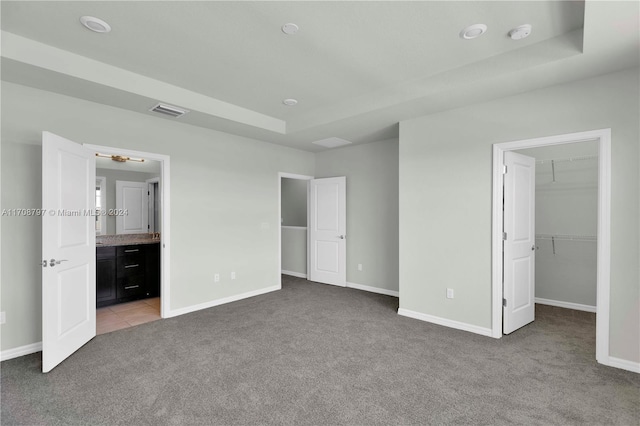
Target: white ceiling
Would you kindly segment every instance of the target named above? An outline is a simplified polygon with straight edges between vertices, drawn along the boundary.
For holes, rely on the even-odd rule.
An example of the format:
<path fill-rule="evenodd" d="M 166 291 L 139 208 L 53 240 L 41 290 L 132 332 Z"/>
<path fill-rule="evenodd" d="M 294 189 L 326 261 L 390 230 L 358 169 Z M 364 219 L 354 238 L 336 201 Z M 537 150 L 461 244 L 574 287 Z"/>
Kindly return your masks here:
<path fill-rule="evenodd" d="M 312 151 L 324 150 L 310 142 L 338 136 L 358 144 L 397 136 L 397 123 L 401 120 L 638 65 L 638 2 L 523 1 L 456 1 L 254 2 L 234 1 L 102 2 L 90 1 L 2 2 L 2 79 L 143 113 L 161 100 L 193 111 L 176 120 Z M 89 32 L 78 21 L 85 14 L 106 20 L 113 29 L 108 35 Z M 490 29 L 476 40 L 463 40 L 457 35 L 466 25 L 483 22 Z M 511 28 L 527 23 L 534 27 L 531 37 L 515 42 L 506 35 Z M 300 32 L 290 37 L 279 29 L 288 21 L 300 25 Z M 281 103 L 284 98 L 297 98 L 300 104 L 289 108 Z"/>

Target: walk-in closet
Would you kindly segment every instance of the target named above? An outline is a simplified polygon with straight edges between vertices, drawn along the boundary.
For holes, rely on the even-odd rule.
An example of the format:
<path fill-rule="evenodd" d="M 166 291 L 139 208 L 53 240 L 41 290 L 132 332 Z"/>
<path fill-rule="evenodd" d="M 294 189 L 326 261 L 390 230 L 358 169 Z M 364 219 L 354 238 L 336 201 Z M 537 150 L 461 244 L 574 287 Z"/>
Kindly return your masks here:
<path fill-rule="evenodd" d="M 536 303 L 592 312 L 596 312 L 597 217 L 598 195 L 598 149 L 597 142 L 583 142 L 579 143 L 529 149 L 518 152 L 536 158 L 535 224 L 536 230 L 535 285 Z"/>

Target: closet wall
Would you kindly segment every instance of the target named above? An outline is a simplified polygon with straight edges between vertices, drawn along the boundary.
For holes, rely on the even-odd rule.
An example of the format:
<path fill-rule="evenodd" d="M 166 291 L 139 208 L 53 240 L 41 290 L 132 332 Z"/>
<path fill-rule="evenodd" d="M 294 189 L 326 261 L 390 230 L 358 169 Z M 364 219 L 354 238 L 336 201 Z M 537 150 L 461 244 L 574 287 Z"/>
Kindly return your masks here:
<path fill-rule="evenodd" d="M 281 263 L 282 273 L 306 278 L 307 270 L 307 181 L 298 179 L 282 178 L 281 183 Z"/>
<path fill-rule="evenodd" d="M 536 244 L 535 295 L 538 303 L 547 303 L 564 305 L 568 307 L 595 311 L 596 299 L 596 252 L 598 173 L 597 142 L 584 142 L 582 143 L 537 148 L 517 151 L 536 158 Z"/>

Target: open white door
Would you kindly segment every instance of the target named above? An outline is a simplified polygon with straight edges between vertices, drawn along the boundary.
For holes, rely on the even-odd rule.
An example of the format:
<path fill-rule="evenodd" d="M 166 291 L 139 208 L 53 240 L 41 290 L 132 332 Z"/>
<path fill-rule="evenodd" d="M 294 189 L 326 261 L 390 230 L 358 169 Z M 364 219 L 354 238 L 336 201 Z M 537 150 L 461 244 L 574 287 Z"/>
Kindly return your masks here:
<path fill-rule="evenodd" d="M 309 279 L 313 281 L 341 286 L 346 286 L 346 177 L 336 177 L 310 180 L 309 199 L 309 246 L 310 262 Z"/>
<path fill-rule="evenodd" d="M 96 282 L 95 257 L 95 154 L 80 145 L 48 132 L 43 132 L 42 151 L 42 205 L 44 212 L 42 219 L 42 316 L 43 372 L 48 372 L 96 335 Z"/>
<path fill-rule="evenodd" d="M 505 153 L 504 163 L 506 167 L 506 173 L 504 177 L 504 208 L 503 263 L 504 267 L 503 276 L 503 333 L 508 334 L 533 321 L 535 316 L 535 162 L 535 158 L 526 156 L 509 151 Z"/>
<path fill-rule="evenodd" d="M 126 214 L 118 214 L 116 217 L 116 234 L 149 233 L 148 224 L 149 207 L 148 196 L 148 184 L 145 182 L 139 182 L 119 181 L 116 181 L 116 210 L 119 212 L 126 211 Z"/>

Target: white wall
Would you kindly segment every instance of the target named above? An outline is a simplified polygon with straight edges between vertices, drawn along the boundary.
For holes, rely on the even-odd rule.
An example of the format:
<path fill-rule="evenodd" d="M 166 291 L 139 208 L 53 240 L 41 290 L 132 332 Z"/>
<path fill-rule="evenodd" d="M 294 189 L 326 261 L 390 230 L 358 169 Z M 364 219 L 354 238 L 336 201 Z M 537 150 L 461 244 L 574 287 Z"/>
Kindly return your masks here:
<path fill-rule="evenodd" d="M 488 329 L 491 327 L 491 262 L 492 144 L 604 128 L 612 128 L 612 145 L 610 355 L 627 361 L 640 362 L 640 229 L 639 122 L 640 110 L 638 68 L 566 84 L 405 121 L 400 124 L 400 308 Z M 445 299 L 447 287 L 455 288 L 455 299 Z"/>
<path fill-rule="evenodd" d="M 393 291 L 398 291 L 398 140 L 394 139 L 349 147 L 327 150 L 316 155 L 316 178 L 346 176 L 347 196 L 347 282 Z M 362 272 L 357 269 L 357 264 L 362 264 Z"/>
<path fill-rule="evenodd" d="M 153 117 L 9 83 L 2 82 L 1 208 L 41 207 L 41 131 L 46 130 L 77 142 L 117 147 L 169 155 L 171 160 L 171 310 L 178 309 L 280 285 L 278 246 L 279 218 L 278 192 L 279 172 L 314 175 L 314 154 L 184 124 L 176 120 Z M 1 351 L 38 342 L 41 338 L 41 270 L 38 266 L 41 256 L 41 222 L 35 218 L 1 217 L 1 310 L 6 312 L 6 324 L 2 325 Z M 221 281 L 213 285 L 213 273 L 220 273 Z M 230 271 L 235 271 L 238 279 L 230 281 Z"/>

